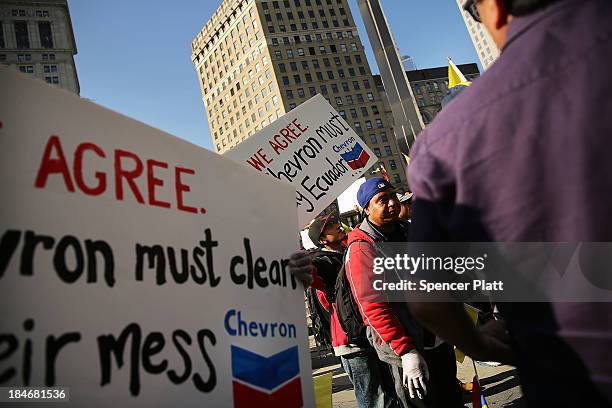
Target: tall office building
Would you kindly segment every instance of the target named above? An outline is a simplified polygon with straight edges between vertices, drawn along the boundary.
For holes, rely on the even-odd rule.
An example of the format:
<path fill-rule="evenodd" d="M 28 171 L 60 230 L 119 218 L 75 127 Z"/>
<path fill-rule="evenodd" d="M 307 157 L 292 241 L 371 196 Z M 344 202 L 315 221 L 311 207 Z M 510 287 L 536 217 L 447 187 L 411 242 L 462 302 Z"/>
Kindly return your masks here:
<path fill-rule="evenodd" d="M 384 162 L 394 161 L 396 165 L 394 169 L 386 165 L 391 180 L 401 191 L 407 187 L 399 149 L 393 137 L 392 120 L 384 111 L 347 0 L 287 0 L 281 1 L 247 0 L 225 0 L 192 42 L 192 60 L 196 69 L 215 151 L 222 153 L 230 149 L 277 118 L 318 93 L 322 94 Z"/>
<path fill-rule="evenodd" d="M 463 8 L 463 6 L 466 0 L 455 0 L 470 36 L 478 56 L 482 65 L 485 70 L 495 61 L 500 54 L 500 52 L 493 40 L 482 24 L 475 22 L 472 18 Z"/>
<path fill-rule="evenodd" d="M 75 93 L 79 95 L 80 89 L 74 60 L 77 50 L 67 0 L 1 0 L 0 5 L 0 63 L 7 65 L 25 73 Z"/>

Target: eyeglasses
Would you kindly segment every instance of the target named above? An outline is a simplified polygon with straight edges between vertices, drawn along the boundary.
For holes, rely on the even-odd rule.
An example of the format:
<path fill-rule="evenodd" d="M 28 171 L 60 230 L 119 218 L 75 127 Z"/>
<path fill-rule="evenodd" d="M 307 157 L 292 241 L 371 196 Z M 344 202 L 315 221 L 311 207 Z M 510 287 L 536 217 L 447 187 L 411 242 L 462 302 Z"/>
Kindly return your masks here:
<path fill-rule="evenodd" d="M 477 8 L 477 4 L 481 1 L 479 0 L 467 0 L 464 5 L 463 9 L 468 12 L 473 19 L 474 20 L 479 23 L 482 23 L 480 15 Z"/>

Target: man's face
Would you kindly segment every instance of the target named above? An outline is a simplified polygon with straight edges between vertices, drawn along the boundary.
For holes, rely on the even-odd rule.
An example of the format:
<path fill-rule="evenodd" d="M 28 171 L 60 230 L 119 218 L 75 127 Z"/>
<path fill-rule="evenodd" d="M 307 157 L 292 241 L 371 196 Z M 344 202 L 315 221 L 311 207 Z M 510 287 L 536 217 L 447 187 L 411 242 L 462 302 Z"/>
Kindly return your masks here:
<path fill-rule="evenodd" d="M 346 238 L 346 234 L 338 222 L 330 221 L 325 226 L 321 233 L 320 238 L 320 242 L 323 244 L 331 244 L 341 242 Z"/>
<path fill-rule="evenodd" d="M 370 201 L 366 209 L 366 213 L 371 221 L 376 225 L 383 225 L 388 224 L 397 220 L 400 212 L 400 205 L 395 190 L 391 189 L 387 189 L 376 194 Z"/>
<path fill-rule="evenodd" d="M 502 0 L 476 0 L 475 3 L 479 13 L 482 23 L 487 31 L 491 36 L 498 48 L 502 49 L 506 40 L 508 26 L 512 19 L 512 16 L 508 15 Z"/>

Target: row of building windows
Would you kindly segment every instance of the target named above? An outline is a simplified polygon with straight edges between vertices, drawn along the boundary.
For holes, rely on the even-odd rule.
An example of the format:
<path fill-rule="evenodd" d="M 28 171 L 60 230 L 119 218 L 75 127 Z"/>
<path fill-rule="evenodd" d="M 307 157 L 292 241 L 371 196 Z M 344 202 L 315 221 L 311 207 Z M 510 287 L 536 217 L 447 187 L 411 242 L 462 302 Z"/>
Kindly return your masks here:
<path fill-rule="evenodd" d="M 327 10 L 327 14 L 324 9 L 320 8 L 318 11 L 319 16 L 324 18 L 328 15 L 332 17 L 337 17 L 336 10 L 332 8 Z M 286 18 L 289 20 L 295 20 L 295 16 L 293 12 L 286 8 Z M 275 19 L 279 21 L 284 21 L 283 13 L 277 11 L 274 15 Z M 264 8 L 265 17 L 264 17 L 266 21 L 272 21 L 272 15 Z M 307 10 L 308 16 L 311 20 L 312 19 L 316 18 L 315 11 L 311 10 Z M 305 19 L 305 15 L 303 11 L 299 10 L 297 14 L 298 19 L 302 20 Z M 342 6 L 338 10 L 339 15 L 346 16 L 346 11 Z"/>
<path fill-rule="evenodd" d="M 58 72 L 58 68 L 57 65 L 43 65 L 43 72 L 46 73 L 54 73 Z M 18 67 L 19 71 L 26 73 L 34 73 L 34 66 L 32 65 L 21 65 Z"/>
<path fill-rule="evenodd" d="M 300 63 L 300 67 L 305 70 L 309 69 L 309 60 L 302 60 L 300 61 L 295 61 L 289 62 L 289 66 L 290 70 L 294 72 L 298 71 L 298 62 Z M 286 63 L 278 63 L 279 73 L 287 73 Z M 314 59 L 310 61 L 313 68 L 317 69 L 321 67 L 318 59 Z M 344 65 L 353 65 L 352 62 L 351 56 L 347 55 L 348 56 L 344 56 Z M 339 66 L 343 65 L 342 61 L 340 57 L 333 57 L 334 65 Z M 323 58 L 323 65 L 326 67 L 330 67 L 332 66 L 331 62 L 329 58 Z M 361 55 L 354 55 L 355 63 L 360 64 L 362 63 L 362 59 Z"/>
<path fill-rule="evenodd" d="M 316 33 L 313 40 L 313 36 L 309 34 L 300 35 L 296 35 L 291 37 L 287 36 L 279 37 L 273 37 L 271 41 L 274 46 L 281 44 L 289 45 L 292 41 L 297 44 L 301 44 L 302 42 L 311 43 L 315 41 L 318 42 L 322 42 L 325 40 L 333 41 L 334 37 L 334 33 L 335 33 L 336 39 L 341 40 L 346 39 L 350 39 L 354 38 L 352 31 L 337 31 L 333 32 L 321 33 Z"/>
<path fill-rule="evenodd" d="M 288 31 L 286 25 L 282 24 L 279 24 L 279 32 L 298 31 L 298 26 L 294 23 L 290 23 Z M 338 20 L 332 20 L 332 24 L 331 27 L 336 28 L 340 28 L 340 24 Z M 311 22 L 311 28 L 315 30 L 320 29 L 318 22 L 314 21 L 316 22 Z M 341 24 L 345 27 L 351 27 L 350 23 L 348 19 L 343 19 Z M 267 28 L 269 33 L 275 33 L 276 31 L 274 26 L 268 24 Z M 308 24 L 303 21 L 300 25 L 302 30 L 309 30 Z M 322 23 L 322 28 L 330 28 L 330 25 L 328 21 L 324 20 Z"/>
<path fill-rule="evenodd" d="M 14 21 L 13 25 L 16 43 L 15 46 L 18 49 L 26 49 L 30 48 L 30 36 L 27 21 Z M 51 26 L 51 22 L 47 21 L 40 21 L 37 23 L 41 49 L 42 48 L 53 48 L 54 45 Z M 4 23 L 0 22 L 0 48 L 7 48 L 4 36 Z"/>
<path fill-rule="evenodd" d="M 269 10 L 269 4 L 271 2 L 272 8 L 277 10 L 281 8 L 280 6 L 281 2 L 280 1 L 264 2 L 266 1 L 262 2 L 261 1 L 262 9 Z M 322 0 L 314 0 L 314 2 L 310 0 L 303 0 L 305 6 L 309 7 L 313 5 L 320 6 L 322 5 Z M 285 0 L 282 2 L 285 10 L 291 7 L 290 0 Z M 302 4 L 302 0 L 293 0 L 294 5 L 299 8 Z M 326 5 L 332 5 L 334 1 L 330 0 L 325 0 Z M 341 5 L 343 4 L 343 0 L 336 0 L 336 3 Z"/>
<path fill-rule="evenodd" d="M 305 56 L 306 52 L 304 48 L 298 47 L 295 51 L 290 48 L 286 48 L 286 52 L 287 58 L 293 58 L 297 55 L 298 57 Z M 327 54 L 328 48 L 330 52 L 334 54 L 338 52 L 337 46 L 334 44 L 332 44 L 327 47 L 324 45 L 320 45 L 318 48 L 319 54 Z M 358 53 L 359 49 L 356 43 L 350 43 L 350 51 Z M 339 44 L 341 52 L 349 52 L 348 44 Z M 316 55 L 316 47 L 307 47 L 308 55 Z M 275 50 L 275 55 L 277 59 L 282 58 L 282 50 Z M 278 38 L 272 38 L 272 45 L 275 47 L 279 46 Z M 289 41 L 284 41 L 284 45 L 289 45 Z"/>
<path fill-rule="evenodd" d="M 16 9 L 12 9 L 10 14 L 14 17 L 49 17 L 50 15 L 49 11 L 47 10 L 34 10 Z"/>

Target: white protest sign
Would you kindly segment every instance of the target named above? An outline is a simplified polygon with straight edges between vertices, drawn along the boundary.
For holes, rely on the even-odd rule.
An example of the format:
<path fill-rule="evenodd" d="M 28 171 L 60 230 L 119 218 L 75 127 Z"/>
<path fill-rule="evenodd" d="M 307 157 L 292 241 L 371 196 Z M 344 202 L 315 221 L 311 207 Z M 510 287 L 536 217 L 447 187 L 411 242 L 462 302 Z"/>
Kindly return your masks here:
<path fill-rule="evenodd" d="M 296 190 L 299 226 L 302 227 L 315 217 L 370 167 L 376 163 L 377 157 L 326 100 L 322 95 L 316 95 L 224 154 L 225 156 L 240 162 L 257 171 L 291 183 Z"/>
<path fill-rule="evenodd" d="M 0 186 L 3 198 L 0 216 L 0 353 L 0 386 L 44 386 L 67 387 L 73 406 L 102 407 L 172 407 L 297 407 L 314 406 L 302 287 L 292 279 L 286 267 L 288 254 L 298 248 L 293 188 L 255 173 L 227 159 L 4 67 L 0 72 L 0 87 L 6 101 L 0 105 Z"/>

